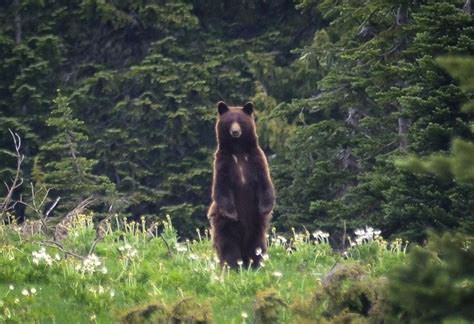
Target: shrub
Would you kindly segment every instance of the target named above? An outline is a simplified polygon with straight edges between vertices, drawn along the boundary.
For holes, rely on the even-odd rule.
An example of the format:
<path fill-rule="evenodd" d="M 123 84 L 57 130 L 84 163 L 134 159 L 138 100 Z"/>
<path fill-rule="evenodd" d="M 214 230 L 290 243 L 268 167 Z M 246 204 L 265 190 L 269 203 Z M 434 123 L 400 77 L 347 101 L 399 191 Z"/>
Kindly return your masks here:
<path fill-rule="evenodd" d="M 474 259 L 474 237 L 458 233 L 446 233 L 441 236 L 430 234 L 429 243 L 424 247 L 416 247 L 409 253 L 407 263 L 391 273 L 389 288 L 390 299 L 396 310 L 395 316 L 400 319 L 408 319 L 423 322 L 440 322 L 452 319 L 458 321 L 474 321 Z"/>

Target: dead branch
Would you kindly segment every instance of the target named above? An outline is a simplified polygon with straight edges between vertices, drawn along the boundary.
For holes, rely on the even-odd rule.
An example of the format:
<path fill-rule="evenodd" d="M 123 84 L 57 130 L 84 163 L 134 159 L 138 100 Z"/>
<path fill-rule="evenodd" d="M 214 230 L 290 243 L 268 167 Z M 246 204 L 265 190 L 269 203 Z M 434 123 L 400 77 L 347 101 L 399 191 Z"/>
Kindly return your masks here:
<path fill-rule="evenodd" d="M 56 225 L 54 235 L 54 241 L 61 241 L 67 237 L 68 233 L 68 227 L 74 218 L 76 216 L 84 212 L 85 209 L 95 201 L 94 197 L 89 197 L 82 201 L 72 210 Z"/>
<path fill-rule="evenodd" d="M 10 128 L 9 131 L 13 139 L 15 149 L 15 153 L 10 154 L 17 158 L 17 164 L 15 176 L 10 187 L 6 182 L 5 185 L 7 189 L 7 194 L 3 201 L 0 205 L 1 215 L 2 221 L 6 216 L 7 212 L 13 208 L 16 203 L 12 199 L 15 190 L 19 188 L 23 183 L 23 178 L 21 178 L 21 164 L 23 163 L 25 156 L 20 153 L 21 145 L 21 138 L 15 131 L 14 133 Z"/>
<path fill-rule="evenodd" d="M 77 153 L 75 149 L 74 145 L 72 141 L 72 136 L 68 130 L 66 133 L 66 137 L 71 156 L 73 160 L 74 165 L 76 169 L 77 174 L 78 172 L 79 179 L 82 179 L 82 172 L 76 153 Z"/>
<path fill-rule="evenodd" d="M 89 254 L 92 254 L 95 250 L 96 246 L 99 242 L 103 240 L 103 239 L 107 233 L 106 225 L 109 220 L 114 216 L 112 213 L 113 207 L 113 203 L 109 208 L 109 215 L 99 222 L 96 229 L 96 237 L 89 251 Z"/>
<path fill-rule="evenodd" d="M 168 254 L 170 257 L 173 256 L 173 252 L 169 244 L 166 240 L 162 234 L 161 233 L 160 237 L 163 241 L 166 247 L 167 247 L 168 253 Z"/>
<path fill-rule="evenodd" d="M 21 5 L 20 0 L 14 0 L 15 12 L 14 18 L 15 30 L 15 42 L 16 44 L 20 44 L 22 39 L 22 21 L 20 12 L 21 10 Z"/>
<path fill-rule="evenodd" d="M 40 241 L 40 243 L 48 246 L 57 248 L 62 252 L 65 254 L 70 255 L 79 259 L 83 260 L 85 257 L 70 251 L 64 249 L 64 247 L 59 243 L 55 241 L 43 240 L 44 241 Z"/>
<path fill-rule="evenodd" d="M 471 15 L 474 10 L 474 3 L 470 0 L 466 0 L 466 1 L 464 5 L 463 10 L 466 14 Z"/>
<path fill-rule="evenodd" d="M 61 198 L 62 197 L 58 196 L 55 201 L 50 207 L 45 214 L 45 217 L 48 217 L 52 210 L 56 207 L 58 203 Z"/>
<path fill-rule="evenodd" d="M 32 183 L 30 183 L 31 191 L 31 200 L 32 200 L 31 204 L 25 202 L 21 199 L 17 202 L 22 204 L 28 208 L 34 211 L 39 217 L 39 222 L 43 225 L 41 226 L 43 234 L 47 234 L 47 218 L 51 212 L 57 205 L 61 197 L 58 197 L 44 215 L 42 211 L 45 204 L 47 198 L 51 189 L 43 187 L 37 191 Z M 37 197 L 38 195 L 38 191 L 42 190 L 46 191 L 45 192 L 42 198 L 38 201 Z"/>

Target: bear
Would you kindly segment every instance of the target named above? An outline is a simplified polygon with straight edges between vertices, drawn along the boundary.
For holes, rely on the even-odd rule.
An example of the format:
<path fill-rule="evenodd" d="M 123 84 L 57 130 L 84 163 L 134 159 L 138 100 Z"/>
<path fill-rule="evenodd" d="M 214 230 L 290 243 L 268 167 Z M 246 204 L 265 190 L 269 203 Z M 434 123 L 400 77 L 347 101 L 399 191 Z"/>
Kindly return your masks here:
<path fill-rule="evenodd" d="M 267 233 L 272 212 L 275 202 L 275 193 L 269 170 L 268 163 L 264 153 L 259 146 L 254 116 L 254 105 L 250 102 L 241 107 L 229 107 L 222 101 L 217 104 L 218 117 L 215 128 L 217 141 L 217 149 L 214 156 L 214 164 L 212 190 L 212 201 L 207 214 L 211 227 L 211 235 L 221 266 L 227 265 L 232 268 L 239 266 L 246 266 L 258 267 L 267 251 Z"/>

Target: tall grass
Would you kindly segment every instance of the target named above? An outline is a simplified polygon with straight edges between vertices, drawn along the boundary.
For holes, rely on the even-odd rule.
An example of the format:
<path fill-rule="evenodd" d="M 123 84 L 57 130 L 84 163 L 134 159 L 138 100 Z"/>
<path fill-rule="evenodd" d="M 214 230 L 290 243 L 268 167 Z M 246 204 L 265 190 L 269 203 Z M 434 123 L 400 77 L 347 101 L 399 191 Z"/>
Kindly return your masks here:
<path fill-rule="evenodd" d="M 359 263 L 364 265 L 369 276 L 379 277 L 404 260 L 404 245 L 398 241 L 391 245 L 378 236 L 366 237 L 343 253 L 334 253 L 328 243 L 328 234 L 319 231 L 314 233 L 293 231 L 288 237 L 272 231 L 269 236 L 269 249 L 260 269 L 241 268 L 234 270 L 220 267 L 210 242 L 209 231 L 199 232 L 195 241 L 180 240 L 169 218 L 163 222 L 148 227 L 144 222 L 129 222 L 116 216 L 100 224 L 99 229 L 93 223 L 93 214 L 76 216 L 67 228 L 68 235 L 61 243 L 37 233 L 23 234 L 15 223 L 0 225 L 0 321 L 24 323 L 30 322 L 51 323 L 108 323 L 116 321 L 141 322 L 154 311 L 159 318 L 198 321 L 212 321 L 216 323 L 238 323 L 271 320 L 286 322 L 298 319 L 298 306 L 311 299 L 335 264 Z"/>

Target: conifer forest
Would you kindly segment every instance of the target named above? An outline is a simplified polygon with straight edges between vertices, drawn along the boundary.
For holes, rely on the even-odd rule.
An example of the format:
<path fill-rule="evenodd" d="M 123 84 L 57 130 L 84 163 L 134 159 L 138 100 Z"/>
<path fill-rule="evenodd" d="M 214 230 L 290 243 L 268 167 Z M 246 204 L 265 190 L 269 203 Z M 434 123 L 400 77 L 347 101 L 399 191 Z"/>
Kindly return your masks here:
<path fill-rule="evenodd" d="M 0 323 L 473 323 L 474 312 L 474 2 L 467 0 L 6 0 L 0 2 L 0 296 Z M 220 100 L 237 107 L 253 101 L 259 143 L 267 158 L 277 197 L 267 238 L 269 249 L 258 269 L 239 264 L 237 270 L 220 266 L 212 246 L 207 212 L 210 205 L 216 135 L 217 104 Z"/>

